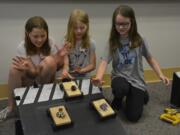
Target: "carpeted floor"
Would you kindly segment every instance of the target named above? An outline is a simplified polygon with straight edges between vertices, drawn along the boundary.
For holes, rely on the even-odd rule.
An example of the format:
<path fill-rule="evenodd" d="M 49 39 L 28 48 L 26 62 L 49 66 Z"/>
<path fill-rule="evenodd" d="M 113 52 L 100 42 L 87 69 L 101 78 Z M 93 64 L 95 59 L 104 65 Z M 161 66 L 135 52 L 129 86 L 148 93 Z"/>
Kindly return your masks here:
<path fill-rule="evenodd" d="M 142 118 L 136 123 L 132 123 L 128 121 L 127 120 L 122 112 L 119 112 L 118 115 L 120 117 L 121 121 L 122 124 L 126 131 L 127 131 L 128 135 L 180 135 L 180 124 L 175 126 L 160 120 L 159 117 L 161 113 L 162 115 L 164 108 L 165 108 L 169 106 L 170 95 L 171 91 L 171 86 L 166 87 L 161 83 L 154 83 L 152 84 L 148 84 L 148 89 L 150 97 L 150 100 L 148 104 L 144 108 L 144 112 Z M 2 123 L 1 121 L 0 126 L 0 135 L 15 135 L 15 129 L 14 124 L 15 118 L 11 118 Z M 110 100 L 112 99 L 112 95 L 110 91 L 106 90 L 105 89 L 104 93 L 106 97 Z M 0 109 L 1 109 L 6 106 L 7 102 L 8 101 L 0 101 Z"/>
<path fill-rule="evenodd" d="M 15 119 L 17 118 L 14 117 L 12 117 L 6 120 L 7 121 L 0 122 L 0 135 L 15 135 L 15 126 L 14 122 L 15 124 Z M 5 100 L 0 100 L 0 110 L 1 110 L 7 106 L 7 101 Z"/>
<path fill-rule="evenodd" d="M 150 100 L 146 106 L 144 106 L 144 110 L 142 118 L 136 123 L 132 123 L 128 121 L 127 120 L 124 115 L 123 112 L 119 112 L 118 115 L 120 117 L 122 125 L 126 130 L 128 134 L 129 135 L 180 135 L 180 124 L 175 126 L 174 126 L 159 119 L 159 116 L 163 113 L 164 109 L 165 108 L 170 106 L 170 102 L 171 86 L 165 86 L 161 83 L 151 83 L 153 84 L 148 84 L 148 91 L 150 96 Z M 110 95 L 108 91 L 104 94 L 106 95 Z M 111 96 L 107 97 L 110 99 L 113 97 Z"/>

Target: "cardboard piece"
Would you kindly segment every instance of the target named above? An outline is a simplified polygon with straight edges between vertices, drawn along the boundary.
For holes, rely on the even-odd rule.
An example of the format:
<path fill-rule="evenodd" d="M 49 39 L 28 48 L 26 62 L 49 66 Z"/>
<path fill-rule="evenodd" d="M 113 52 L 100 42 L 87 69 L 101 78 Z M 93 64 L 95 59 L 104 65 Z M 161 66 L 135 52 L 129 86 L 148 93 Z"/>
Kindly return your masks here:
<path fill-rule="evenodd" d="M 115 112 L 109 104 L 105 99 L 97 99 L 99 100 L 92 101 L 92 104 L 96 111 L 97 111 L 101 118 L 104 118 L 115 115 Z"/>
<path fill-rule="evenodd" d="M 75 97 L 82 96 L 82 93 L 75 82 L 71 81 L 70 82 L 66 82 L 62 83 L 63 87 L 64 90 L 68 98 L 69 97 Z"/>
<path fill-rule="evenodd" d="M 49 108 L 49 112 L 55 126 L 58 127 L 70 124 L 72 123 L 71 119 L 65 107 L 63 106 L 54 106 L 56 107 L 51 107 Z"/>

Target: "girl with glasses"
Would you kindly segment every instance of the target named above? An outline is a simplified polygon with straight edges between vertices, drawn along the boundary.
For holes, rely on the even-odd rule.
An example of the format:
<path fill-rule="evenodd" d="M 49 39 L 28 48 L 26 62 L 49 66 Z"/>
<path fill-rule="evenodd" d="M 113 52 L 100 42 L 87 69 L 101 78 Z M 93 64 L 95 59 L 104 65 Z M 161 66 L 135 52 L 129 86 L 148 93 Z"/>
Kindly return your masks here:
<path fill-rule="evenodd" d="M 102 78 L 108 64 L 112 61 L 112 79 L 111 85 L 114 98 L 112 102 L 112 107 L 118 110 L 122 107 L 122 103 L 125 96 L 125 101 L 125 113 L 128 119 L 129 120 L 135 122 L 139 120 L 141 116 L 143 111 L 143 107 L 144 103 L 147 103 L 148 95 L 145 81 L 144 80 L 144 75 L 142 59 L 144 57 L 160 79 L 167 85 L 169 84 L 168 78 L 164 76 L 156 59 L 152 55 L 149 50 L 148 44 L 147 43 L 138 32 L 134 10 L 130 7 L 126 5 L 122 5 L 117 7 L 114 12 L 112 18 L 112 25 L 109 39 L 108 44 L 105 51 L 106 52 L 102 59 L 97 71 L 96 77 L 91 80 L 95 85 L 99 86 L 103 84 Z"/>

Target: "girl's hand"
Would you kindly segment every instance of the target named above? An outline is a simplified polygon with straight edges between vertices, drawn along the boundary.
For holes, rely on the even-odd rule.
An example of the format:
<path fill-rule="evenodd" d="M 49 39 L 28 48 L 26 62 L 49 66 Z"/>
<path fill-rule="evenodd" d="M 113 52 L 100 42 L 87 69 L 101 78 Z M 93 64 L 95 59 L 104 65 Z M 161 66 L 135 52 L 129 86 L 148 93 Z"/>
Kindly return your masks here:
<path fill-rule="evenodd" d="M 96 78 L 92 78 L 91 81 L 93 84 L 94 85 L 100 87 L 104 84 L 104 81 L 102 79 L 95 77 Z"/>
<path fill-rule="evenodd" d="M 65 69 L 63 69 L 62 74 L 63 75 L 59 78 L 62 80 L 66 78 L 71 79 L 71 80 L 76 79 L 74 77 L 70 75 L 68 71 Z"/>
<path fill-rule="evenodd" d="M 58 51 L 58 55 L 62 56 L 60 57 L 67 55 L 69 52 L 71 47 L 71 43 L 69 42 L 65 42 L 64 46 Z"/>
<path fill-rule="evenodd" d="M 17 58 L 13 58 L 13 67 L 18 70 L 21 71 L 26 71 L 26 72 L 31 70 L 35 69 L 35 68 L 34 64 L 33 64 L 31 59 L 29 58 L 25 58 L 17 56 L 15 57 Z"/>
<path fill-rule="evenodd" d="M 170 81 L 169 80 L 166 76 L 162 75 L 161 77 L 160 75 L 160 78 L 164 84 L 168 86 L 169 84 L 170 86 Z"/>
<path fill-rule="evenodd" d="M 78 67 L 76 67 L 73 72 L 74 73 L 78 73 L 79 74 L 83 73 L 82 70 L 82 68 Z"/>
<path fill-rule="evenodd" d="M 17 56 L 16 58 L 13 58 L 13 67 L 18 70 L 26 73 L 30 76 L 32 77 L 36 77 L 36 75 L 42 70 L 39 66 L 38 71 L 36 68 L 31 59 L 32 58 L 25 58 Z"/>

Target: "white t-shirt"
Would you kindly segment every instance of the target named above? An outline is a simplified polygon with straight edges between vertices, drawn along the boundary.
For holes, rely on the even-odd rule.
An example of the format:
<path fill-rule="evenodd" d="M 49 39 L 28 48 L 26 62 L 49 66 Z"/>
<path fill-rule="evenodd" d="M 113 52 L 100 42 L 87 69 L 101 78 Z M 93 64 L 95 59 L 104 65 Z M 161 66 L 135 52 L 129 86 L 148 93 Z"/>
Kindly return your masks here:
<path fill-rule="evenodd" d="M 17 52 L 16 56 L 18 56 L 22 57 L 27 58 L 26 50 L 24 44 L 26 42 L 22 41 L 18 46 L 17 48 Z M 47 56 L 45 56 L 42 54 L 36 54 L 31 56 L 30 55 L 31 61 L 32 59 L 33 64 L 37 65 Z M 50 49 L 51 47 L 50 54 L 54 54 L 57 53 L 58 49 L 54 41 L 50 38 L 49 41 Z"/>

